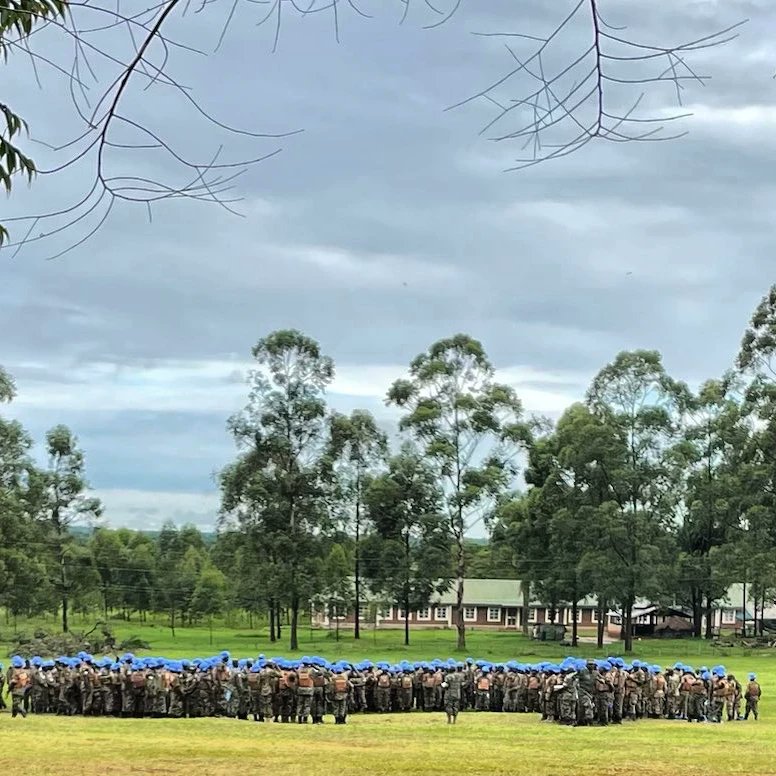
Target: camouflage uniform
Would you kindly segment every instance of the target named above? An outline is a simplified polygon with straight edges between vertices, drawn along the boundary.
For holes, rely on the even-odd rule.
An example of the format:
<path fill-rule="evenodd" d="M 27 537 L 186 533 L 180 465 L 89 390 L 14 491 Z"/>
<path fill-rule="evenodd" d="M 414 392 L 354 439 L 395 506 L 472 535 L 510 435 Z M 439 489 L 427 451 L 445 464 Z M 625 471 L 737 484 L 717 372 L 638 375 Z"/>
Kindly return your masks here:
<path fill-rule="evenodd" d="M 458 715 L 460 711 L 461 703 L 462 690 L 464 678 L 460 670 L 449 673 L 445 676 L 444 701 L 445 710 L 448 724 L 455 724 Z"/>

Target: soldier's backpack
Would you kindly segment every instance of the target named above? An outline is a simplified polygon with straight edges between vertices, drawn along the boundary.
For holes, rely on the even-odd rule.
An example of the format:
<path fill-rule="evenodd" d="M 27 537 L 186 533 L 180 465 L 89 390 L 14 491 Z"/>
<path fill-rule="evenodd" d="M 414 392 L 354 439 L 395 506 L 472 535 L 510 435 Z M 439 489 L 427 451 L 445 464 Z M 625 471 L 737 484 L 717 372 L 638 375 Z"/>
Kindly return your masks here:
<path fill-rule="evenodd" d="M 756 699 L 760 697 L 761 692 L 759 684 L 755 681 L 750 681 L 747 685 L 745 696 L 746 699 Z"/>
<path fill-rule="evenodd" d="M 144 671 L 133 671 L 130 676 L 130 681 L 133 688 L 138 689 L 144 689 L 146 685 L 146 676 Z"/>
<path fill-rule="evenodd" d="M 481 676 L 477 682 L 477 690 L 482 691 L 490 691 L 490 680 L 488 676 Z"/>
<path fill-rule="evenodd" d="M 382 689 L 386 689 L 390 688 L 390 676 L 386 673 L 381 673 L 378 678 L 378 687 Z"/>
<path fill-rule="evenodd" d="M 26 689 L 30 683 L 30 679 L 29 675 L 26 671 L 22 670 L 21 671 L 15 672 L 13 678 L 14 685 L 14 689 L 20 690 Z"/>
<path fill-rule="evenodd" d="M 260 678 L 258 672 L 249 672 L 247 678 L 248 685 L 252 688 L 258 686 Z"/>
<path fill-rule="evenodd" d="M 335 693 L 346 693 L 348 690 L 348 682 L 347 678 L 343 675 L 339 674 L 334 677 L 333 684 L 333 688 Z"/>
<path fill-rule="evenodd" d="M 403 690 L 412 689 L 413 686 L 412 677 L 408 675 L 404 675 L 401 679 L 401 686 Z"/>
<path fill-rule="evenodd" d="M 313 679 L 310 670 L 305 668 L 301 668 L 298 673 L 298 688 L 313 688 Z"/>

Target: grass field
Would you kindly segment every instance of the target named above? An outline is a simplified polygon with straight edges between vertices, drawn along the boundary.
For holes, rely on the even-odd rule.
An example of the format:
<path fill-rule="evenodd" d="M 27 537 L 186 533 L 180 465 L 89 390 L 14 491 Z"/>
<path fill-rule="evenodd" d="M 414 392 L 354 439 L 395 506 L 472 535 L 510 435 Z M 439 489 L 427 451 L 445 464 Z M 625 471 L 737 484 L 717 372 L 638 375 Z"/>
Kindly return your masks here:
<path fill-rule="evenodd" d="M 351 717 L 346 727 L 332 725 L 330 718 L 323 727 L 265 724 L 227 720 L 123 720 L 43 717 L 12 720 L 8 714 L 0 715 L 4 745 L 0 750 L 0 773 L 48 775 L 157 774 L 318 776 L 380 774 L 399 776 L 420 773 L 461 776 L 524 774 L 534 776 L 622 774 L 745 774 L 749 776 L 776 773 L 776 668 L 776 661 L 769 650 L 746 651 L 738 647 L 723 653 L 702 642 L 644 643 L 639 644 L 635 655 L 651 662 L 672 663 L 678 658 L 697 665 L 722 663 L 742 679 L 750 669 L 757 672 L 764 691 L 760 721 L 703 725 L 649 720 L 607 728 L 563 728 L 540 721 L 535 715 L 462 714 L 455 729 L 445 725 L 444 715 L 421 713 Z M 336 657 L 386 659 L 448 657 L 455 640 L 453 631 L 413 632 L 413 645 L 405 650 L 400 631 L 367 632 L 359 643 L 344 634 L 339 643 L 323 632 L 305 630 L 300 652 Z M 174 656 L 208 655 L 226 647 L 238 656 L 254 656 L 259 652 L 289 655 L 286 643 L 271 646 L 261 633 L 218 627 L 211 648 L 207 628 L 179 630 L 174 641 L 163 627 L 115 626 L 120 639 L 131 633 L 151 641 L 153 653 Z M 498 660 L 520 657 L 536 661 L 564 656 L 569 649 L 529 642 L 514 634 L 470 632 L 468 654 Z M 586 647 L 579 654 L 596 652 Z M 605 651 L 618 652 L 615 644 Z"/>

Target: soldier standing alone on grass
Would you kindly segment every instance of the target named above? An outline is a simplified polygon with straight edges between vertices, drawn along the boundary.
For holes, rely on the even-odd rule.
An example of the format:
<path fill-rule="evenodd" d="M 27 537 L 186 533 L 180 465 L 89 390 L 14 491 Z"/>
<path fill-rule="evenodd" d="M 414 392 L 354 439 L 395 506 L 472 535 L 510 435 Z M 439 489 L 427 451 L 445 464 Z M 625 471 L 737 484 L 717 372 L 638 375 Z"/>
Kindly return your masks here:
<path fill-rule="evenodd" d="M 464 679 L 462 666 L 458 666 L 444 677 L 444 681 L 442 685 L 444 692 L 444 702 L 447 719 L 447 724 L 455 724 L 460 710 L 462 691 Z"/>
<path fill-rule="evenodd" d="M 746 708 L 744 717 L 747 721 L 751 712 L 755 720 L 758 720 L 759 714 L 759 703 L 762 693 L 761 688 L 754 673 L 750 673 L 748 682 L 745 693 Z"/>

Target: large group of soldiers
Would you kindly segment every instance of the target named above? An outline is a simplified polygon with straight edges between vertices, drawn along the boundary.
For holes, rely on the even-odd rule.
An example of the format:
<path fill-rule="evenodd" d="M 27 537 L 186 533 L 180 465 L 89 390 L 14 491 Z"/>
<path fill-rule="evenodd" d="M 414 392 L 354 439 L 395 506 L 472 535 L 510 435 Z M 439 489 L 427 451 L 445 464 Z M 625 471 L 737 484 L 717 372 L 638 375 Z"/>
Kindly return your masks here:
<path fill-rule="evenodd" d="M 0 708 L 4 708 L 3 684 L 12 698 L 12 715 L 41 714 L 174 718 L 220 716 L 246 720 L 322 724 L 327 713 L 333 715 L 336 724 L 345 724 L 349 713 L 376 712 L 445 711 L 448 724 L 454 724 L 461 710 L 540 714 L 542 719 L 566 725 L 605 725 L 644 718 L 713 722 L 758 718 L 761 689 L 754 673 L 743 686 L 723 665 L 695 670 L 682 662 L 666 668 L 635 660 L 629 664 L 617 656 L 598 661 L 568 658 L 559 664 L 492 663 L 472 659 L 390 664 L 386 662 L 331 663 L 320 657 L 306 657 L 296 660 L 259 656 L 257 660 L 233 659 L 227 651 L 207 659 L 171 660 L 126 654 L 118 658 L 95 658 L 83 651 L 74 657 L 61 656 L 55 660 L 14 656 L 6 673 L 0 663 Z"/>

